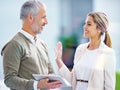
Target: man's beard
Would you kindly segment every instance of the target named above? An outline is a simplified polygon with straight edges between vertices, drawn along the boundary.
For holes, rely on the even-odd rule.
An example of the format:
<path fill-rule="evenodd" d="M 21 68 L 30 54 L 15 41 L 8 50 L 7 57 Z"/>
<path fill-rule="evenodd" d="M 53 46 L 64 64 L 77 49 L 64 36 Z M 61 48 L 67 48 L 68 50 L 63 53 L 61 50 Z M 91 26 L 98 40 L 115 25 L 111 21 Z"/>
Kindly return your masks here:
<path fill-rule="evenodd" d="M 41 29 L 40 31 L 38 24 L 37 26 L 36 20 L 35 23 L 33 23 L 31 27 L 34 33 L 39 34 L 41 33 Z"/>

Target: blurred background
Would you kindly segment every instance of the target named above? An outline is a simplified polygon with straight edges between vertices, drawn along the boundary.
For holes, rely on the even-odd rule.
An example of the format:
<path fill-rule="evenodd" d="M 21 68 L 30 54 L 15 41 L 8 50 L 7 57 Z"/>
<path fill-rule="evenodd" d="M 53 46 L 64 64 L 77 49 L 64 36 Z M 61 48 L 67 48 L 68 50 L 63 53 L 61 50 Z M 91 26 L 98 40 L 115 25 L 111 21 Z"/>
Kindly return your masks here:
<path fill-rule="evenodd" d="M 115 49 L 117 61 L 116 66 L 116 71 L 120 71 L 120 42 L 118 38 L 119 38 L 120 34 L 120 14 L 119 10 L 120 0 L 40 0 L 46 4 L 48 12 L 47 13 L 48 25 L 45 26 L 44 30 L 39 36 L 47 43 L 51 61 L 54 67 L 55 72 L 57 73 L 57 66 L 54 59 L 55 54 L 54 53 L 54 48 L 56 47 L 56 43 L 59 41 L 61 41 L 63 45 L 63 60 L 65 64 L 66 64 L 68 68 L 72 69 L 73 63 L 74 53 L 76 49 L 76 47 L 80 44 L 88 41 L 88 40 L 83 38 L 83 25 L 87 14 L 92 11 L 97 11 L 106 13 L 109 18 L 110 23 L 109 32 L 110 33 L 113 45 L 114 50 Z M 12 38 L 21 28 L 21 22 L 19 18 L 19 16 L 21 5 L 27 0 L 1 0 L 0 7 L 0 29 L 1 27 L 0 34 L 0 51 L 6 42 Z M 0 55 L 0 90 L 10 90 L 6 88 L 3 82 L 3 73 L 2 58 Z"/>

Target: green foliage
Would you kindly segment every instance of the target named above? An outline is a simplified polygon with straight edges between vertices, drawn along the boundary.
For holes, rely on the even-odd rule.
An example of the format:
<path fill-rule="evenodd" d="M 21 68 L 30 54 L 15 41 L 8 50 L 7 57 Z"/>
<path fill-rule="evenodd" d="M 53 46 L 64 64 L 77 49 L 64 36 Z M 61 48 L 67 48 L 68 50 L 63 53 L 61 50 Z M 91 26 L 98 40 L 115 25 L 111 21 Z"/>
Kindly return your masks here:
<path fill-rule="evenodd" d="M 63 36 L 58 39 L 62 42 L 63 46 L 63 50 L 65 48 L 75 48 L 78 42 L 78 38 L 77 37 L 72 35 L 72 36 L 67 37 Z"/>
<path fill-rule="evenodd" d="M 116 71 L 116 85 L 115 90 L 120 90 L 120 71 Z"/>

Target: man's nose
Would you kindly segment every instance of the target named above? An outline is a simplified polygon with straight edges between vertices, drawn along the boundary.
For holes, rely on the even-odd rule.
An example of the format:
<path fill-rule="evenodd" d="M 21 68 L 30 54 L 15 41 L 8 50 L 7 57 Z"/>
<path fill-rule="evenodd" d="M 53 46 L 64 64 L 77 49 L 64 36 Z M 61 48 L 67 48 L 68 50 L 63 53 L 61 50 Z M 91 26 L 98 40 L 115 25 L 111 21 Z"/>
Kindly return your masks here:
<path fill-rule="evenodd" d="M 48 21 L 46 17 L 44 21 L 46 25 L 47 23 L 48 25 Z"/>

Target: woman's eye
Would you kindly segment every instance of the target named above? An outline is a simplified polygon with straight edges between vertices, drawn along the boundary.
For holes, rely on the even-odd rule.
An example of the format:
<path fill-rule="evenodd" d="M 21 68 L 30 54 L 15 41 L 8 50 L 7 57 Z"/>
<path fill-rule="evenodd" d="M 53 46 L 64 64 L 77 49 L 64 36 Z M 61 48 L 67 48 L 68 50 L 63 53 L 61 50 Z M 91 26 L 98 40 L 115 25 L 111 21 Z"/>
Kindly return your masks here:
<path fill-rule="evenodd" d="M 92 24 L 86 24 L 90 26 Z"/>

